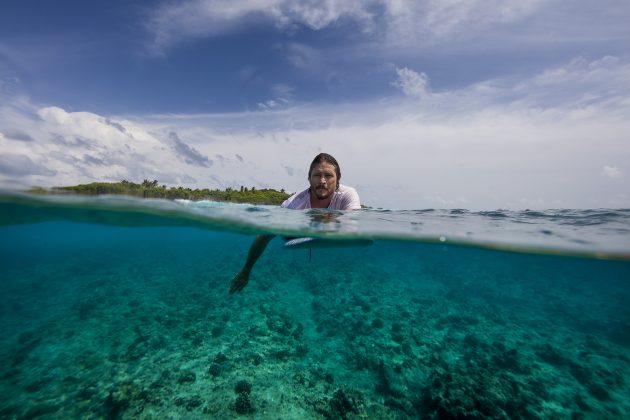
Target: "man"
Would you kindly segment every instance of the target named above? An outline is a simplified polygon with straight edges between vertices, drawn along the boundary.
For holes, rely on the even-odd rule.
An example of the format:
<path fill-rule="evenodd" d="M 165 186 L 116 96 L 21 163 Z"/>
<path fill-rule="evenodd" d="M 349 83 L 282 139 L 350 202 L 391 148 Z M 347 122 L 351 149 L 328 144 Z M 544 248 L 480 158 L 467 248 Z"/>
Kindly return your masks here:
<path fill-rule="evenodd" d="M 359 196 L 354 188 L 346 186 L 340 184 L 341 174 L 339 165 L 334 157 L 325 153 L 321 153 L 315 157 L 310 166 L 308 178 L 310 187 L 293 195 L 283 202 L 281 207 L 299 210 L 314 208 L 326 208 L 336 210 L 353 210 L 361 208 Z M 240 292 L 248 282 L 252 268 L 264 251 L 268 243 L 273 239 L 275 235 L 258 235 L 251 246 L 244 266 L 234 278 L 229 289 L 230 293 Z"/>

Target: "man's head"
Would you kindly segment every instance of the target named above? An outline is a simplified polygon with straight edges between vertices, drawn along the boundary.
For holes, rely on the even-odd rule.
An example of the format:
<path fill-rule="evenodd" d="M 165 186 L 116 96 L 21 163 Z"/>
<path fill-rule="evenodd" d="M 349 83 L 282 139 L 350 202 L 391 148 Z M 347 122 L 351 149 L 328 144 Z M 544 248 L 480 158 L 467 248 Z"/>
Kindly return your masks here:
<path fill-rule="evenodd" d="M 338 189 L 341 176 L 341 173 L 339 165 L 334 157 L 325 153 L 319 153 L 313 160 L 309 169 L 309 183 L 312 191 L 318 199 L 322 200 L 331 196 Z"/>

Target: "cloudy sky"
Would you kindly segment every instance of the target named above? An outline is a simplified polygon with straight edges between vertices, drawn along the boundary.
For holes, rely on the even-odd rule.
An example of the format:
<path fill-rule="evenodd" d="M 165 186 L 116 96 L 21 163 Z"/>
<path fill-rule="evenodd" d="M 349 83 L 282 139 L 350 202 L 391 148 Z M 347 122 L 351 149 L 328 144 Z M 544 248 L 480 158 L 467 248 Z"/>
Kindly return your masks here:
<path fill-rule="evenodd" d="M 307 0 L 73 1 L 2 0 L 0 7 L 0 186 L 8 187 L 69 185 L 86 182 L 155 179 L 164 184 L 216 188 L 249 186 L 297 191 L 306 187 L 307 166 L 320 150 L 335 155 L 341 164 L 343 183 L 356 187 L 365 205 L 389 208 L 454 208 L 489 209 L 630 207 L 630 3 L 626 0 Z"/>

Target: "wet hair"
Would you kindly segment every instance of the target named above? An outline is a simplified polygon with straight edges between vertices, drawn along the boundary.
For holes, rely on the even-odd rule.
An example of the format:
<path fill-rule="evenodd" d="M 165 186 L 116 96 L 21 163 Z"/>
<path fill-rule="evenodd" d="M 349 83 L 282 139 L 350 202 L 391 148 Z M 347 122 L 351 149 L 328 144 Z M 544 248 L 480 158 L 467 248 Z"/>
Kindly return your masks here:
<path fill-rule="evenodd" d="M 326 163 L 333 165 L 335 169 L 337 180 L 337 189 L 339 188 L 339 184 L 341 177 L 341 173 L 339 165 L 336 159 L 332 155 L 325 153 L 319 153 L 313 160 L 310 166 L 308 174 L 308 179 L 310 180 L 311 173 L 315 166 L 319 164 Z"/>

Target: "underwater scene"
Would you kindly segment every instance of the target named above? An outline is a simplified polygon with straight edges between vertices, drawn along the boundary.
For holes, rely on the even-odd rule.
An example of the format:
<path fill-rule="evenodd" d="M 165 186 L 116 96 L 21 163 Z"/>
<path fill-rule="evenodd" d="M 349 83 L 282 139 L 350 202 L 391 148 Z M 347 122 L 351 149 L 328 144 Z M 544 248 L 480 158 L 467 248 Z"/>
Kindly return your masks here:
<path fill-rule="evenodd" d="M 0 193 L 0 419 L 232 419 L 339 419 L 546 418 L 573 419 L 630 418 L 630 210 L 573 210 L 472 212 L 465 210 L 399 210 L 367 209 L 351 212 L 300 211 L 261 206 L 105 197 L 55 197 Z M 242 266 L 256 234 L 276 234 L 254 268 L 247 286 L 239 293 L 229 294 L 230 283 Z M 309 249 L 285 249 L 283 237 L 318 237 L 323 245 Z M 369 246 L 345 246 L 357 239 L 374 241 Z"/>

